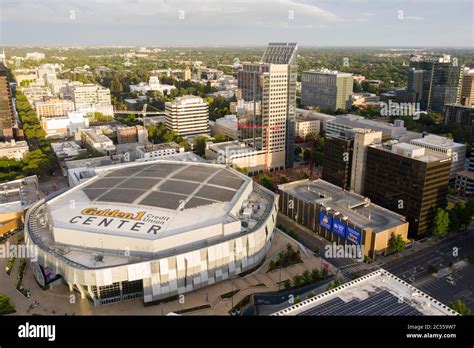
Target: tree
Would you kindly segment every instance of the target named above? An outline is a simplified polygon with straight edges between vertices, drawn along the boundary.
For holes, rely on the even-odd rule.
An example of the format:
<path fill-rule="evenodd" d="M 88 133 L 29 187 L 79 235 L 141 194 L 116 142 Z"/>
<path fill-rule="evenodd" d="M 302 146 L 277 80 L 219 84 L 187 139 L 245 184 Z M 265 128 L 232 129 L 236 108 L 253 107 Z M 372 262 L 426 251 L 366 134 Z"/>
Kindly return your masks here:
<path fill-rule="evenodd" d="M 268 189 L 268 190 L 275 191 L 276 188 L 272 180 L 267 174 L 263 173 L 259 175 L 258 179 L 261 185 Z"/>
<path fill-rule="evenodd" d="M 224 142 L 229 141 L 229 137 L 224 134 L 219 133 L 214 136 L 214 138 L 213 142 L 216 143 Z"/>
<path fill-rule="evenodd" d="M 433 235 L 437 237 L 441 237 L 446 235 L 448 230 L 449 224 L 449 213 L 443 209 L 442 208 L 438 208 L 434 219 L 433 228 Z"/>
<path fill-rule="evenodd" d="M 311 150 L 307 149 L 305 149 L 303 155 L 304 161 L 307 162 L 310 160 L 311 154 Z"/>
<path fill-rule="evenodd" d="M 15 308 L 15 306 L 11 303 L 10 299 L 7 295 L 1 294 L 0 295 L 0 315 L 4 315 L 12 313 L 16 311 Z"/>
<path fill-rule="evenodd" d="M 242 168 L 237 166 L 233 169 L 235 169 L 241 173 L 245 175 L 248 175 L 248 169 L 249 168 L 245 167 Z"/>
<path fill-rule="evenodd" d="M 302 286 L 304 284 L 304 280 L 302 276 L 298 274 L 293 277 L 293 286 L 296 288 Z"/>
<path fill-rule="evenodd" d="M 396 253 L 404 250 L 406 246 L 405 242 L 402 236 L 398 234 L 396 235 L 393 233 L 392 232 L 389 242 L 389 247 L 390 247 L 392 251 Z"/>
<path fill-rule="evenodd" d="M 450 307 L 461 315 L 466 316 L 470 315 L 471 311 L 469 307 L 460 299 L 456 299 L 453 303 L 450 304 Z"/>
<path fill-rule="evenodd" d="M 431 263 L 428 267 L 428 273 L 433 274 L 438 272 L 438 270 L 436 266 L 432 264 Z"/>
<path fill-rule="evenodd" d="M 112 80 L 110 89 L 112 93 L 119 93 L 123 92 L 123 87 L 122 83 L 121 83 L 118 75 L 115 75 L 113 79 Z"/>
<path fill-rule="evenodd" d="M 194 139 L 193 146 L 194 152 L 200 156 L 202 156 L 205 154 L 206 142 L 208 138 L 204 136 L 198 136 Z"/>
<path fill-rule="evenodd" d="M 332 281 L 328 284 L 327 291 L 338 287 L 344 283 L 343 279 L 339 278 L 338 278 L 334 281 Z"/>

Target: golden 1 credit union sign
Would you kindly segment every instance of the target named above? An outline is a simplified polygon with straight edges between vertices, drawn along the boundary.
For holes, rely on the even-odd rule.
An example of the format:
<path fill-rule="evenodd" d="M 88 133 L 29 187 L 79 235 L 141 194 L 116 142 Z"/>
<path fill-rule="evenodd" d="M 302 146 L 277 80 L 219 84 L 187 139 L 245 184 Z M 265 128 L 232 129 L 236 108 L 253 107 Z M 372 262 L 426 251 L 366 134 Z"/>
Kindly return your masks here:
<path fill-rule="evenodd" d="M 133 212 L 125 212 L 118 209 L 99 209 L 95 207 L 88 207 L 81 210 L 81 215 L 76 215 L 69 220 L 69 224 L 77 224 L 91 226 L 128 232 L 136 232 L 157 234 L 170 219 L 171 216 L 150 214 L 145 211 Z"/>

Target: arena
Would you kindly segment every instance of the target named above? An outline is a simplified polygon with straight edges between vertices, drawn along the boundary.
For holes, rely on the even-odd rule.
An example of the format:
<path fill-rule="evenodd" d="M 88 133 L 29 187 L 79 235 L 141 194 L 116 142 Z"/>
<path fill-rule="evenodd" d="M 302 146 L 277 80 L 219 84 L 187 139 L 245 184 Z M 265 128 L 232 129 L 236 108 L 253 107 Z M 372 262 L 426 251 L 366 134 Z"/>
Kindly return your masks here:
<path fill-rule="evenodd" d="M 96 305 L 143 297 L 144 304 L 152 303 L 203 287 L 253 269 L 262 262 L 271 244 L 277 211 L 277 202 L 273 193 L 256 184 L 248 177 L 228 167 L 214 164 L 162 160 L 158 161 L 97 168 L 76 186 L 66 191 L 39 201 L 28 211 L 25 221 L 25 239 L 28 245 L 36 246 L 38 251 L 37 262 L 31 262 L 34 275 L 41 287 L 62 281 L 69 286 L 70 291 L 78 291 L 82 298 L 88 298 Z"/>

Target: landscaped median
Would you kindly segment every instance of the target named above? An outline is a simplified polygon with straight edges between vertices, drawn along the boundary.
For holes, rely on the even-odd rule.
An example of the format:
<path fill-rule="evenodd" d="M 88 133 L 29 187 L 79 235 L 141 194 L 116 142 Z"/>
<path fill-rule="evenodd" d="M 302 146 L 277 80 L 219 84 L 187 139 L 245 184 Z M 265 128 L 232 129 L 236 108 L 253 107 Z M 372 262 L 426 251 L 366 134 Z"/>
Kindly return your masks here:
<path fill-rule="evenodd" d="M 26 273 L 27 260 L 22 260 L 20 264 L 19 271 L 18 279 L 16 285 L 16 289 L 23 295 L 28 298 L 30 297 L 30 291 L 24 288 L 23 289 L 22 282 L 24 277 L 25 271 Z"/>

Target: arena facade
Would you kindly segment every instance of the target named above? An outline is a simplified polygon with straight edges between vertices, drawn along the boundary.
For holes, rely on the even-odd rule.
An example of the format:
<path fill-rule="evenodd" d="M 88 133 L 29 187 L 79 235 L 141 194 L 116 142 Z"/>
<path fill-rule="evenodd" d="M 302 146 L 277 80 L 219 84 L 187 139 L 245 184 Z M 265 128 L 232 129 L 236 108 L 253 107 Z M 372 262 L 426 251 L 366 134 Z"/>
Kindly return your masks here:
<path fill-rule="evenodd" d="M 272 241 L 277 212 L 277 202 L 274 194 L 255 183 L 248 177 L 228 167 L 214 164 L 160 160 L 155 162 L 139 163 L 97 168 L 91 178 L 66 191 L 38 202 L 28 211 L 25 221 L 25 238 L 28 245 L 37 246 L 39 260 L 31 263 L 37 281 L 41 286 L 60 281 L 65 282 L 71 291 L 77 290 L 83 298 L 89 298 L 96 305 L 143 297 L 145 305 L 203 287 L 255 268 L 263 261 Z"/>

